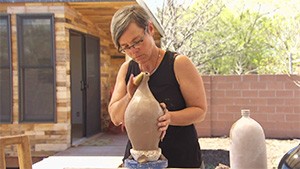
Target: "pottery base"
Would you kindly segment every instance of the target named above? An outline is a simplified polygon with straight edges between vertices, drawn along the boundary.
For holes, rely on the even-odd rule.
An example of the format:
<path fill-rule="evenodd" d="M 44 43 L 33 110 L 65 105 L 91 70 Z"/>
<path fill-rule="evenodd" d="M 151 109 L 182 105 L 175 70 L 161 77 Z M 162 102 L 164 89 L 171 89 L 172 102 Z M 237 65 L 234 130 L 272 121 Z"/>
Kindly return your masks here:
<path fill-rule="evenodd" d="M 168 160 L 162 155 L 161 156 L 157 161 L 152 161 L 141 163 L 138 162 L 133 159 L 132 156 L 129 156 L 129 158 L 125 159 L 124 163 L 124 167 L 133 169 L 134 168 L 148 169 L 152 168 L 153 169 L 153 168 L 158 169 L 167 168 L 168 164 Z"/>

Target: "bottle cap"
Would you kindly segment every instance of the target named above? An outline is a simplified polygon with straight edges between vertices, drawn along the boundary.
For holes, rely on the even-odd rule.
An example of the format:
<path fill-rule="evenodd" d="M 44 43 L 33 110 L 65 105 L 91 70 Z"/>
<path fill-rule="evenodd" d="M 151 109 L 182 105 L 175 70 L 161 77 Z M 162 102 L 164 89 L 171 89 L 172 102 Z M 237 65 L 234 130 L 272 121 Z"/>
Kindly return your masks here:
<path fill-rule="evenodd" d="M 241 115 L 244 117 L 249 117 L 250 115 L 250 110 L 248 109 L 242 109 L 241 111 Z"/>

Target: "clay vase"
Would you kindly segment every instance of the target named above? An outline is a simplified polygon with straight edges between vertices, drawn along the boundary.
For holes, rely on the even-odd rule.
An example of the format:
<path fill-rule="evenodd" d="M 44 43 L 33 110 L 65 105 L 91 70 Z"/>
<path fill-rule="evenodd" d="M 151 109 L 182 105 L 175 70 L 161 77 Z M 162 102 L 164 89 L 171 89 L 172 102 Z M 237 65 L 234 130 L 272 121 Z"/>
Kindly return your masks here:
<path fill-rule="evenodd" d="M 160 139 L 161 132 L 158 129 L 157 122 L 158 124 L 158 118 L 163 115 L 163 111 L 157 100 L 154 97 L 150 90 L 148 85 L 148 81 L 151 74 L 142 72 L 140 75 L 142 75 L 142 79 L 136 91 L 128 105 L 125 111 L 125 125 L 128 136 L 133 148 L 130 150 L 131 154 L 136 161 L 140 161 L 142 157 L 144 161 L 154 161 L 158 160 L 161 154 L 161 150 L 158 146 Z"/>
<path fill-rule="evenodd" d="M 230 148 L 230 169 L 267 169 L 267 159 L 266 150 L 265 135 L 263 130 L 260 124 L 256 121 L 250 117 L 250 110 L 241 110 L 242 117 L 233 124 L 230 131 L 230 139 L 231 143 Z"/>

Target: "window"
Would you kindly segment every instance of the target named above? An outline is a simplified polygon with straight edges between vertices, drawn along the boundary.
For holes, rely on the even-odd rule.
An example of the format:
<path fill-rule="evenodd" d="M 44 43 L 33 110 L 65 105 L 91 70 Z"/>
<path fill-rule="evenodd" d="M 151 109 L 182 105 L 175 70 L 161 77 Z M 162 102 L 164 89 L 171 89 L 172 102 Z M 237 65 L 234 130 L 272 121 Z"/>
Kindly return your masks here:
<path fill-rule="evenodd" d="M 10 123 L 12 120 L 12 92 L 11 63 L 11 57 L 10 34 L 10 16 L 8 15 L 1 15 L 0 13 L 0 123 Z"/>
<path fill-rule="evenodd" d="M 18 44 L 19 78 L 19 102 L 20 122 L 54 122 L 56 109 L 55 104 L 56 96 L 55 85 L 55 73 L 54 30 L 54 18 L 53 14 L 26 14 L 24 15 L 17 15 L 17 28 L 18 36 L 17 34 Z"/>

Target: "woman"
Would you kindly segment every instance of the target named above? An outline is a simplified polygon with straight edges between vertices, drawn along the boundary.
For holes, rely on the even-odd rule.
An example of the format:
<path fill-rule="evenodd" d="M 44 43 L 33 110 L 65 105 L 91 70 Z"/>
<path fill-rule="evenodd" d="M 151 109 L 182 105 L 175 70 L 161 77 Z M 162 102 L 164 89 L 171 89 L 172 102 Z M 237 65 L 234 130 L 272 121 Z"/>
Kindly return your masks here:
<path fill-rule="evenodd" d="M 162 140 L 158 146 L 162 149 L 162 153 L 168 160 L 168 167 L 177 168 L 189 167 L 190 168 L 197 168 L 201 167 L 202 161 L 200 148 L 194 124 L 203 121 L 205 117 L 207 106 L 205 92 L 203 82 L 201 77 L 193 64 L 187 56 L 177 54 L 173 52 L 163 50 L 155 45 L 154 37 L 154 27 L 147 13 L 139 5 L 131 5 L 123 8 L 117 11 L 113 17 L 111 25 L 111 32 L 114 43 L 118 50 L 131 57 L 132 61 L 127 61 L 121 65 L 118 73 L 114 90 L 109 106 L 109 111 L 112 122 L 116 125 L 121 125 L 124 120 L 124 112 L 137 87 L 133 84 L 134 76 L 138 75 L 141 71 L 150 73 L 151 75 L 148 83 L 151 91 L 159 103 L 162 103 L 165 113 L 158 120 L 158 130 L 163 131 Z M 124 158 L 125 160 L 130 154 L 131 144 L 128 141 Z"/>

